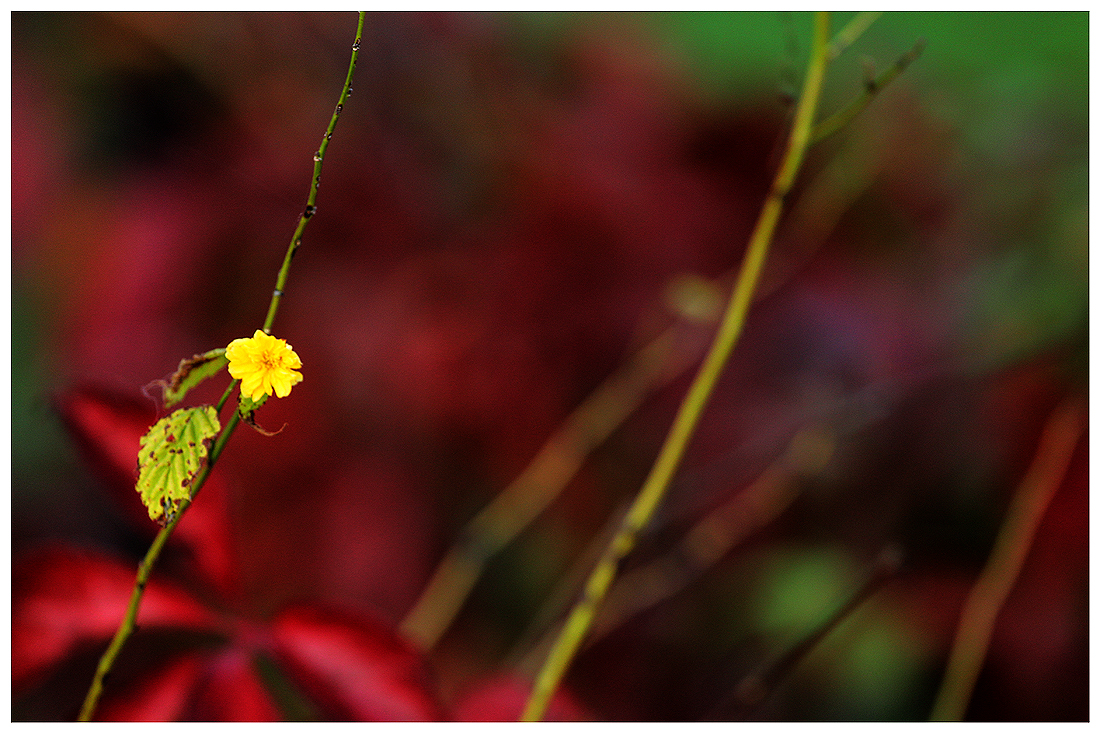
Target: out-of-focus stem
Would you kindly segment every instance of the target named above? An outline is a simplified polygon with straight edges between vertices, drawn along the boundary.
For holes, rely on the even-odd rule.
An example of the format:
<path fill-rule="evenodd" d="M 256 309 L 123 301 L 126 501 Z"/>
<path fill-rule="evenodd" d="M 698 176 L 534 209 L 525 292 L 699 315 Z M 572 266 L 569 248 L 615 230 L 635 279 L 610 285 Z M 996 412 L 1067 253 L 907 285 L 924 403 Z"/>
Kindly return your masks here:
<path fill-rule="evenodd" d="M 623 575 L 609 593 L 604 611 L 591 631 L 594 638 L 605 635 L 631 617 L 670 597 L 685 587 L 752 534 L 773 521 L 786 510 L 798 495 L 800 479 L 818 473 L 830 459 L 835 449 L 835 434 L 824 426 L 810 426 L 797 432 L 784 454 L 765 469 L 757 479 L 731 500 L 718 507 L 693 526 L 673 552 Z"/>
<path fill-rule="evenodd" d="M 904 558 L 898 548 L 891 546 L 880 552 L 870 575 L 843 605 L 779 657 L 743 678 L 733 690 L 732 709 L 722 711 L 722 719 L 743 720 L 765 704 L 781 681 L 791 673 L 810 653 L 823 640 L 866 601 L 897 574 L 901 567 Z"/>
<path fill-rule="evenodd" d="M 405 635 L 424 650 L 432 649 L 457 615 L 490 560 L 532 522 L 572 480 L 586 456 L 627 418 L 648 394 L 674 378 L 703 354 L 666 344 L 675 334 L 675 324 L 635 355 L 625 366 L 614 373 L 557 428 L 524 472 L 463 528 L 457 541 L 442 558 L 417 601 L 400 626 Z M 849 202 L 868 184 L 870 174 L 846 158 L 833 162 L 802 200 L 804 228 L 813 234 L 800 237 L 802 248 L 791 256 L 799 262 L 788 263 L 784 272 L 757 287 L 757 299 L 775 290 L 798 266 L 807 260 Z M 835 59 L 879 17 L 882 13 L 860 13 L 829 43 L 829 59 Z M 733 277 L 725 275 L 707 286 L 712 293 Z M 849 119 L 867 103 L 857 99 L 847 111 Z M 876 82 L 880 90 L 894 75 L 883 74 Z"/>
<path fill-rule="evenodd" d="M 831 63 L 837 58 L 869 28 L 883 13 L 882 12 L 859 12 L 852 19 L 830 42 L 828 50 L 828 59 Z"/>
<path fill-rule="evenodd" d="M 609 590 L 602 608 L 595 618 L 585 646 L 594 643 L 633 617 L 680 592 L 753 533 L 776 519 L 797 497 L 801 480 L 822 470 L 832 457 L 836 442 L 835 431 L 822 425 L 812 425 L 797 431 L 785 452 L 771 464 L 745 489 L 707 514 L 689 530 L 679 544 L 670 552 L 623 574 Z M 540 635 L 538 642 L 516 645 L 529 651 L 516 653 L 519 668 L 529 669 L 542 659 L 561 626 Z M 560 598 L 574 593 L 577 581 L 563 583 L 538 615 L 543 619 L 554 619 L 564 602 Z M 577 563 L 580 568 L 590 567 L 595 561 L 594 553 L 586 553 L 587 559 Z M 601 533 L 597 547 L 602 547 L 611 535 L 610 531 Z M 542 627 L 536 620 L 532 628 Z"/>
<path fill-rule="evenodd" d="M 898 76 L 914 61 L 919 57 L 925 47 L 925 41 L 921 38 L 912 49 L 901 57 L 890 67 L 877 76 L 865 82 L 863 92 L 846 107 L 817 124 L 814 128 L 811 137 L 811 144 L 815 144 L 830 136 L 844 127 L 869 105 L 878 93 Z"/>
<path fill-rule="evenodd" d="M 1055 409 L 1044 428 L 1033 460 L 1013 498 L 988 560 L 964 604 L 943 680 L 932 709 L 931 719 L 935 721 L 961 721 L 965 714 L 977 679 L 985 659 L 997 617 L 1018 577 L 1033 541 L 1035 533 L 1051 500 L 1063 481 L 1075 448 L 1085 427 L 1085 405 L 1079 397 L 1066 400 Z"/>
<path fill-rule="evenodd" d="M 450 624 L 478 579 L 486 562 L 513 539 L 560 494 L 576 474 L 588 454 L 622 424 L 654 388 L 680 374 L 690 362 L 690 356 L 676 349 L 679 328 L 675 324 L 649 343 L 573 411 L 519 476 L 467 524 L 459 541 L 445 555 L 416 604 L 401 624 L 401 631 L 422 649 L 431 648 Z"/>
<path fill-rule="evenodd" d="M 792 187 L 808 147 L 827 62 L 829 19 L 827 12 L 815 15 L 814 42 L 805 80 L 785 154 L 748 245 L 736 285 L 714 341 L 674 420 L 669 433 L 650 474 L 623 520 L 621 527 L 587 581 L 581 598 L 574 607 L 540 671 L 521 719 L 531 721 L 541 719 L 550 700 L 585 636 L 596 612 L 615 576 L 619 561 L 633 549 L 638 534 L 648 523 L 664 495 L 717 381 L 740 334 L 786 197 Z"/>

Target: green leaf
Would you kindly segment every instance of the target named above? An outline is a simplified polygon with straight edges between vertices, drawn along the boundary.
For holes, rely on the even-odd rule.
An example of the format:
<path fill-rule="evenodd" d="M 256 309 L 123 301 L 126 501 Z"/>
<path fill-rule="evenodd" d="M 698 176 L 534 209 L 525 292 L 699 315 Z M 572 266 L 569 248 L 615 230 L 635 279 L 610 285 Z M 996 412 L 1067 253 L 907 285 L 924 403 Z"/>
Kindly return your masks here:
<path fill-rule="evenodd" d="M 139 476 L 136 488 L 149 512 L 149 517 L 163 526 L 173 520 L 182 500 L 190 497 L 190 486 L 206 461 L 209 449 L 220 428 L 217 411 L 212 405 L 180 409 L 155 423 L 141 440 L 138 460 Z"/>
<path fill-rule="evenodd" d="M 167 380 L 158 382 L 163 388 L 163 396 L 166 407 L 171 407 L 179 403 L 190 389 L 196 386 L 207 378 L 219 372 L 228 362 L 225 356 L 225 348 L 218 348 L 205 353 L 195 355 L 188 359 L 181 360 L 176 372 L 169 376 Z"/>

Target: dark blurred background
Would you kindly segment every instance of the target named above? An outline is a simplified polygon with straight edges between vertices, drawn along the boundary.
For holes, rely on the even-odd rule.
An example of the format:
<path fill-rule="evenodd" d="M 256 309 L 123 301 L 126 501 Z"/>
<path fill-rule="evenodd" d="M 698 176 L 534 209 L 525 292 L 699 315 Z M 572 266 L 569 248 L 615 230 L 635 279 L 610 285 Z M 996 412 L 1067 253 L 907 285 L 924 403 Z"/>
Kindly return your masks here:
<path fill-rule="evenodd" d="M 305 381 L 259 416 L 277 437 L 239 430 L 217 470 L 226 479 L 242 608 L 261 617 L 296 599 L 371 609 L 398 624 L 464 523 L 521 471 L 559 422 L 672 314 L 666 293 L 686 275 L 714 278 L 736 268 L 779 156 L 810 43 L 808 14 L 384 14 L 368 16 L 353 92 L 328 151 L 315 217 L 305 234 L 273 332 L 301 354 Z M 597 720 L 723 720 L 736 682 L 813 629 L 855 591 L 885 547 L 901 551 L 904 568 L 799 663 L 756 717 L 783 720 L 909 720 L 927 717 L 965 595 L 985 561 L 1009 500 L 1032 460 L 1043 424 L 1063 398 L 1087 391 L 1087 13 L 885 14 L 831 69 L 822 107 L 835 111 L 858 93 L 867 67 L 884 70 L 923 36 L 925 53 L 845 131 L 814 149 L 777 238 L 762 297 L 639 559 L 661 557 L 710 509 L 743 491 L 808 425 L 828 428 L 833 460 L 797 481 L 792 504 L 675 596 L 641 613 L 581 654 L 569 679 L 578 698 Z M 249 334 L 262 323 L 277 271 L 306 196 L 315 152 L 345 75 L 355 14 L 12 13 L 12 542 L 14 557 L 59 541 L 139 559 L 149 540 L 129 526 L 63 428 L 54 405 L 72 390 L 92 386 L 153 406 L 141 387 L 172 372 L 180 359 Z M 644 478 L 688 382 L 685 376 L 655 394 L 595 453 L 559 501 L 496 561 L 430 659 L 445 701 L 481 676 L 508 667 L 554 587 Z M 1087 719 L 1087 441 L 1080 442 L 1001 617 L 968 716 L 989 721 Z M 196 399 L 216 399 L 226 383 L 215 379 Z"/>

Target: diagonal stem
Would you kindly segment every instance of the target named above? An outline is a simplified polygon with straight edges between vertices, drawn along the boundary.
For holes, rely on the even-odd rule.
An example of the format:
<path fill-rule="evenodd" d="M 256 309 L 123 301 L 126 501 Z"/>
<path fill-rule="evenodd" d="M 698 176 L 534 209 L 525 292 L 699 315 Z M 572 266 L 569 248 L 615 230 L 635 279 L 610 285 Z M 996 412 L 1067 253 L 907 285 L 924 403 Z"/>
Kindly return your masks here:
<path fill-rule="evenodd" d="M 713 344 L 683 402 L 649 476 L 624 518 L 619 530 L 585 584 L 581 599 L 575 605 L 536 679 L 522 717 L 524 721 L 540 720 L 591 624 L 595 614 L 615 576 L 618 564 L 633 548 L 639 533 L 648 523 L 663 498 L 710 396 L 740 334 L 785 200 L 792 187 L 808 147 L 827 62 L 829 19 L 827 12 L 815 15 L 814 43 L 805 80 L 785 154 L 750 240 L 735 288 Z"/>
<path fill-rule="evenodd" d="M 526 469 L 461 530 L 459 539 L 443 557 L 412 609 L 401 623 L 401 631 L 422 649 L 431 649 L 444 634 L 482 574 L 488 561 L 529 525 L 570 482 L 586 456 L 626 419 L 648 393 L 682 373 L 696 358 L 695 350 L 671 344 L 679 328 L 673 325 L 636 353 L 566 418 L 563 424 L 554 432 Z M 867 30 L 882 13 L 859 13 L 829 42 L 828 61 L 834 60 Z M 836 170 L 850 171 L 850 163 L 838 159 L 817 186 L 845 192 L 841 198 L 849 201 L 866 181 L 852 184 L 849 172 L 838 182 Z M 814 127 L 810 145 L 840 128 L 868 104 L 873 95 L 855 100 L 844 110 L 828 120 L 828 129 L 820 123 Z M 809 215 L 815 222 L 812 228 L 821 240 L 840 210 L 829 210 L 823 216 L 819 210 Z M 872 82 L 880 92 L 912 59 L 907 57 Z M 758 286 L 757 299 L 776 289 L 777 281 Z M 805 261 L 813 247 L 802 247 L 796 258 Z M 716 322 L 721 314 L 715 312 L 713 318 Z"/>
<path fill-rule="evenodd" d="M 1086 408 L 1081 398 L 1069 398 L 1055 409 L 1044 428 L 1032 463 L 1013 497 L 989 558 L 965 602 L 944 676 L 931 713 L 932 721 L 962 721 L 988 650 L 996 620 L 1020 573 L 1040 523 L 1052 498 L 1063 482 L 1072 456 L 1086 426 Z"/>
<path fill-rule="evenodd" d="M 829 44 L 828 53 L 828 61 L 832 62 L 837 58 L 869 28 L 881 16 L 882 12 L 865 12 L 858 12 L 851 20 L 834 38 Z"/>
<path fill-rule="evenodd" d="M 431 649 L 445 631 L 465 601 L 487 562 L 526 528 L 560 493 L 576 474 L 587 455 L 616 429 L 656 385 L 672 379 L 688 366 L 688 359 L 676 349 L 677 329 L 674 325 L 665 331 L 607 379 L 604 383 L 570 414 L 521 474 L 466 525 L 460 539 L 443 558 L 421 596 L 401 624 L 401 631 L 423 649 Z"/>
<path fill-rule="evenodd" d="M 325 154 L 343 108 L 352 92 L 352 82 L 360 47 L 365 18 L 365 12 L 360 11 L 356 33 L 352 46 L 352 54 L 344 85 L 319 147 L 313 156 L 314 164 L 314 171 L 305 207 L 300 217 L 278 274 L 270 305 L 262 328 L 264 332 L 269 334 L 282 298 L 291 262 L 301 244 L 301 237 L 306 227 L 316 212 L 316 200 Z"/>
<path fill-rule="evenodd" d="M 926 42 L 921 39 L 905 54 L 879 75 L 866 81 L 862 93 L 846 107 L 817 124 L 813 129 L 810 144 L 815 144 L 842 129 L 867 107 L 878 93 L 906 69 L 923 51 Z"/>
<path fill-rule="evenodd" d="M 173 520 L 160 530 L 139 565 L 134 587 L 123 620 L 100 660 L 78 716 L 80 722 L 91 721 L 103 691 L 104 682 L 123 647 L 136 628 L 136 621 L 145 588 L 154 566 L 165 544 L 205 483 L 222 451 L 241 420 L 241 413 L 235 409 L 230 419 L 216 439 L 205 464 L 193 483 L 189 498 L 183 500 Z M 353 74 L 360 46 L 365 13 L 360 12 L 348 73 L 337 105 L 318 151 L 314 157 L 314 172 L 305 210 L 301 216 L 279 274 L 263 329 L 267 333 L 273 322 L 283 293 L 292 257 L 301 242 L 301 233 L 316 210 L 315 202 L 323 158 L 340 113 L 350 93 Z M 234 379 L 216 405 L 221 410 L 240 381 Z"/>
<path fill-rule="evenodd" d="M 623 423 L 652 392 L 676 379 L 703 356 L 707 344 L 682 338 L 682 323 L 674 323 L 638 350 L 573 410 L 519 475 L 459 531 L 459 537 L 442 558 L 411 610 L 400 624 L 401 631 L 424 651 L 433 648 L 454 620 L 492 558 L 525 529 L 565 489 L 589 454 Z M 800 223 L 799 247 L 785 253 L 788 261 L 757 285 L 755 302 L 773 292 L 809 259 L 832 229 L 843 210 L 869 185 L 868 164 L 841 154 L 799 195 L 798 208 L 790 212 Z M 736 275 L 736 269 L 705 285 L 718 304 L 701 318 L 718 323 L 725 291 Z M 701 317 L 684 313 L 692 321 Z"/>
<path fill-rule="evenodd" d="M 124 645 L 136 628 L 136 619 L 147 582 L 162 549 L 207 479 L 214 465 L 240 421 L 240 413 L 236 410 L 216 440 L 201 473 L 197 476 L 189 498 L 183 499 L 174 519 L 160 530 L 139 565 L 134 587 L 124 618 L 98 664 L 94 678 L 80 710 L 78 721 L 85 722 L 92 720 L 103 689 L 103 683 Z"/>

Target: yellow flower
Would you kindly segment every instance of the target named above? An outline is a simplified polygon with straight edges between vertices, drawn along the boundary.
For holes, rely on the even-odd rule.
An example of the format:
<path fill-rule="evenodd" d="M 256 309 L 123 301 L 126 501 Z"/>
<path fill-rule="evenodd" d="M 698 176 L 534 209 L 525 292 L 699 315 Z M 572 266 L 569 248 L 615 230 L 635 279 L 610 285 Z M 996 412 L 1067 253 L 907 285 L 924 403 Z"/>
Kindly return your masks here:
<path fill-rule="evenodd" d="M 253 337 L 233 340 L 227 347 L 225 354 L 229 361 L 228 370 L 232 377 L 241 380 L 241 393 L 255 401 L 274 392 L 280 398 L 287 396 L 293 386 L 302 380 L 303 376 L 295 370 L 302 367 L 300 358 L 284 340 L 275 338 L 257 329 Z"/>

